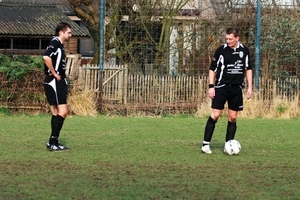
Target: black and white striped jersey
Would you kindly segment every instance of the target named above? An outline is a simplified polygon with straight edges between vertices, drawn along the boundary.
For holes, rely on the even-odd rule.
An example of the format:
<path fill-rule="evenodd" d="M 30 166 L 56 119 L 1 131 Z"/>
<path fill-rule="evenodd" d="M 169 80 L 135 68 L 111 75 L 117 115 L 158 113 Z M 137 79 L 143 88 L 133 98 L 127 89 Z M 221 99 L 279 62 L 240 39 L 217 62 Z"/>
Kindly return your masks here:
<path fill-rule="evenodd" d="M 221 46 L 217 48 L 211 62 L 210 69 L 211 70 L 215 72 L 216 72 L 216 80 L 215 85 L 229 84 L 236 85 L 243 85 L 245 75 L 245 71 L 251 69 L 250 54 L 249 49 L 245 46 L 240 43 L 238 43 L 238 47 L 234 49 L 227 45 L 228 44 L 221 45 Z"/>
<path fill-rule="evenodd" d="M 65 77 L 66 63 L 65 58 L 65 54 L 63 45 L 60 40 L 56 37 L 54 37 L 49 43 L 44 54 L 44 56 L 49 56 L 52 60 L 53 66 L 55 70 L 61 77 Z M 51 73 L 49 69 L 45 64 L 44 69 L 45 75 L 50 75 L 50 73 Z"/>

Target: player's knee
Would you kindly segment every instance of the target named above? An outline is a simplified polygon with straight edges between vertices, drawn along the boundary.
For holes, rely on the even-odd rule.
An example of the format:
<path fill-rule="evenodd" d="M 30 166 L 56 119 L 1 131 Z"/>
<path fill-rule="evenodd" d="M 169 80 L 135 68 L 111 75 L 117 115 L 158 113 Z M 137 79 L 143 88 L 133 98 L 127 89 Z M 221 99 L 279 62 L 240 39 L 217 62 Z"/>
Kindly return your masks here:
<path fill-rule="evenodd" d="M 218 120 L 220 116 L 222 111 L 220 110 L 216 110 L 214 109 L 211 114 L 211 118 L 216 121 Z"/>
<path fill-rule="evenodd" d="M 66 118 L 68 114 L 68 110 L 61 110 L 61 112 L 60 110 L 58 114 L 64 118 Z"/>
<path fill-rule="evenodd" d="M 68 113 L 67 111 L 63 113 L 62 114 L 61 116 L 65 118 L 67 117 Z"/>
<path fill-rule="evenodd" d="M 219 116 L 219 115 L 211 115 L 211 119 L 216 122 L 217 120 L 218 122 Z"/>
<path fill-rule="evenodd" d="M 230 117 L 229 115 L 228 120 L 230 122 L 236 122 L 236 117 Z"/>

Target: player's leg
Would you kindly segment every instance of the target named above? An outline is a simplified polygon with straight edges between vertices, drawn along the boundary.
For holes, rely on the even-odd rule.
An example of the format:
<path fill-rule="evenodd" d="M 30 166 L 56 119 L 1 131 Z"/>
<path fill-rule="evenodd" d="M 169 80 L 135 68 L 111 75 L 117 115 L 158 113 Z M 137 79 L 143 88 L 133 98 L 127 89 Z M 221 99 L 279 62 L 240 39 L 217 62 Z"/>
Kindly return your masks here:
<path fill-rule="evenodd" d="M 238 115 L 238 111 L 233 110 L 229 109 L 228 110 L 228 121 L 226 135 L 225 141 L 227 142 L 228 141 L 234 139 L 237 128 L 236 121 Z"/>
<path fill-rule="evenodd" d="M 57 135 L 59 139 L 60 132 L 62 128 L 64 121 L 68 114 L 68 108 L 67 104 L 62 104 L 57 106 L 58 112 L 57 116 L 56 117 L 56 124 L 57 128 L 56 126 L 57 130 L 56 130 L 58 133 L 58 135 Z"/>
<path fill-rule="evenodd" d="M 65 118 L 66 117 L 68 113 L 68 109 L 67 104 L 60 104 L 62 105 L 53 106 L 53 113 L 52 111 L 53 116 L 55 116 L 53 121 L 51 137 L 50 136 L 49 142 L 50 148 L 46 147 L 50 150 L 60 151 L 61 150 L 67 150 L 70 148 L 65 147 L 59 143 L 59 140 L 60 132 L 63 126 Z M 51 148 L 52 145 L 52 150 Z M 56 117 L 55 115 L 56 113 Z"/>
<path fill-rule="evenodd" d="M 63 80 L 57 81 L 57 102 L 56 111 L 57 115 L 55 119 L 55 125 L 56 123 L 55 131 L 57 132 L 57 136 L 59 137 L 60 131 L 63 125 L 64 121 L 68 114 L 67 97 L 68 91 L 67 82 L 65 79 L 61 79 Z"/>
<path fill-rule="evenodd" d="M 212 111 L 211 115 L 208 119 L 206 123 L 204 135 L 204 143 L 209 144 L 210 140 L 211 142 L 212 137 L 215 127 L 215 125 L 218 119 L 221 114 L 222 110 L 216 109 L 212 109 Z"/>
<path fill-rule="evenodd" d="M 51 122 L 51 132 L 50 136 L 49 141 L 47 144 L 47 148 L 50 149 L 51 145 L 56 144 L 58 137 L 58 136 L 55 131 L 56 118 L 58 113 L 58 110 L 56 105 L 52 105 L 51 108 L 52 113 Z"/>
<path fill-rule="evenodd" d="M 56 137 L 54 132 L 54 127 L 58 110 L 57 109 L 55 105 L 57 104 L 57 97 L 56 82 L 55 77 L 51 76 L 45 76 L 44 82 L 43 82 L 45 94 L 48 102 L 51 106 L 51 110 L 52 114 L 51 119 L 51 131 L 48 143 L 47 143 L 46 147 L 50 150 L 52 145 L 56 142 Z"/>
<path fill-rule="evenodd" d="M 208 153 L 208 154 L 212 153 L 210 149 L 210 142 L 212 138 L 214 132 L 215 126 L 216 123 L 222 111 L 223 110 L 213 109 L 211 115 L 208 119 L 206 123 L 205 129 L 204 132 L 204 139 L 202 144 L 202 148 L 201 149 L 203 153 Z"/>
<path fill-rule="evenodd" d="M 56 115 L 57 117 L 58 111 L 57 106 L 51 106 L 52 115 L 51 122 L 51 134 L 53 132 L 55 121 Z M 51 136 L 50 137 L 51 139 Z"/>
<path fill-rule="evenodd" d="M 226 88 L 224 87 L 220 87 L 222 88 L 216 88 L 215 91 L 215 96 L 213 100 L 212 98 L 212 110 L 211 115 L 207 120 L 204 132 L 204 137 L 201 150 L 202 150 L 203 153 L 208 153 L 208 154 L 212 153 L 210 149 L 210 143 L 214 132 L 215 126 L 219 117 L 221 114 L 225 104 L 226 100 Z"/>
<path fill-rule="evenodd" d="M 236 120 L 238 116 L 238 111 L 244 110 L 243 109 L 243 99 L 242 88 L 239 86 L 231 86 L 230 88 L 232 96 L 231 97 L 228 101 L 228 121 L 226 135 L 225 141 L 227 142 L 228 141 L 234 139 L 236 132 L 237 128 L 237 124 Z"/>

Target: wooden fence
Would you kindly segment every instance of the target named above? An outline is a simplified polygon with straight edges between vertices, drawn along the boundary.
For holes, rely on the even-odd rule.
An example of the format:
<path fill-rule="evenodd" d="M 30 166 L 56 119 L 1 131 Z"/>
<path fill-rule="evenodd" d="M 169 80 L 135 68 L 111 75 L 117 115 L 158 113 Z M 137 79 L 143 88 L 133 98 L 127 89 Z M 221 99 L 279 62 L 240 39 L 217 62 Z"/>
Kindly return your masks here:
<path fill-rule="evenodd" d="M 94 91 L 99 95 L 99 86 L 102 81 L 102 95 L 103 109 L 110 113 L 149 113 L 161 114 L 162 113 L 195 113 L 195 110 L 201 109 L 209 107 L 210 101 L 206 94 L 208 86 L 207 76 L 174 76 L 136 73 L 130 72 L 126 66 L 104 66 L 101 78 L 98 66 L 88 65 L 80 66 L 81 55 L 68 55 L 67 60 L 67 73 L 68 77 L 71 81 L 71 88 L 76 89 Z M 34 110 L 37 109 L 48 112 L 49 108 L 45 98 L 43 87 L 41 83 L 44 71 L 40 70 L 25 77 L 24 80 L 18 80 L 11 82 L 7 80 L 5 75 L 0 76 L 1 82 L 0 107 L 3 107 L 20 111 L 28 109 Z M 299 104 L 299 79 L 295 77 L 284 77 L 273 78 L 262 76 L 259 81 L 259 91 L 255 91 L 254 99 L 263 101 L 262 103 L 268 107 L 274 100 L 282 99 Z"/>
<path fill-rule="evenodd" d="M 130 104 L 135 105 L 153 105 L 162 104 L 166 105 L 171 104 L 185 104 L 192 107 L 196 106 L 202 102 L 206 96 L 208 85 L 207 76 L 178 76 L 174 77 L 165 75 L 151 75 L 137 74 L 129 72 L 126 66 L 105 66 L 102 72 L 103 92 L 102 96 L 104 100 L 124 105 Z M 296 77 L 280 78 L 266 78 L 264 77 L 259 79 L 259 91 L 256 91 L 256 98 L 266 100 L 272 100 L 275 98 L 285 98 L 291 101 L 298 98 L 299 94 L 298 90 L 299 86 L 299 81 Z M 99 90 L 99 66 L 85 65 L 80 68 L 76 87 L 89 90 Z"/>

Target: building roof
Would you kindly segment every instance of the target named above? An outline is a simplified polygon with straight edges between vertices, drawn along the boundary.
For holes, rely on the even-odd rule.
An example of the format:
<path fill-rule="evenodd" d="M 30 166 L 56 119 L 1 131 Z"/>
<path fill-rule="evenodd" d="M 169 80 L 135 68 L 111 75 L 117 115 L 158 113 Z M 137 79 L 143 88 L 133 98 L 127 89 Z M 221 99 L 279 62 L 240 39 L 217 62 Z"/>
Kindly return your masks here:
<path fill-rule="evenodd" d="M 32 4 L 8 4 L 0 3 L 0 35 L 31 36 L 54 36 L 54 30 L 57 24 L 62 21 L 68 22 L 72 27 L 72 35 L 76 37 L 89 37 L 89 34 L 73 21 L 58 8 L 54 5 Z"/>
<path fill-rule="evenodd" d="M 68 15 L 74 15 L 75 13 L 73 8 L 68 2 L 68 0 L 0 0 L 0 2 L 8 4 L 9 3 L 29 4 L 34 5 L 39 4 L 50 5 L 54 5 L 58 8 L 63 11 L 63 13 L 67 14 Z"/>

